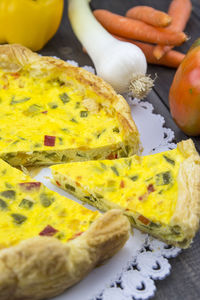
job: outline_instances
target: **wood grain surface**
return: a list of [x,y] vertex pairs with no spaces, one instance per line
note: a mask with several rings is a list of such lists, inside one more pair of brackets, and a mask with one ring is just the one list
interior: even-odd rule
[[[171,265],[172,267],[170,276],[163,280],[156,282],[157,291],[154,300],[196,300],[200,299],[200,286],[199,282],[200,276],[200,257],[199,253],[200,249],[200,235],[198,232],[190,249],[185,250],[177,257],[170,260]],[[166,126],[172,129],[175,133],[175,142],[188,138],[175,124],[170,115],[168,99],[169,89],[176,70],[165,67],[150,65],[148,67],[148,72],[154,77],[157,73],[157,77],[153,91],[149,94],[146,100],[153,104],[155,113],[158,113],[165,117]],[[92,62],[88,56],[82,52],[82,48],[80,44],[73,33],[68,20],[67,13],[67,1],[65,0],[65,11],[61,25],[56,35],[45,47],[41,52],[44,55],[54,55],[66,60],[69,59],[77,61],[80,66],[89,65],[93,66]],[[122,15],[131,7],[135,5],[149,5],[153,7],[167,12],[171,0],[139,0],[92,0],[91,5],[91,9],[104,8]],[[200,0],[192,0],[193,8],[192,15],[186,27],[185,32],[189,35],[190,40],[180,47],[176,48],[185,54],[191,45],[200,35]],[[200,137],[193,138],[197,148],[200,152]]]

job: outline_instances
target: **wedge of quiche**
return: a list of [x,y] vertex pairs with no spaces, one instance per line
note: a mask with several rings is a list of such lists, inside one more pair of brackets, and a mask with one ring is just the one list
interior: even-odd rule
[[0,157],[14,166],[25,165],[23,166],[42,165],[72,161],[124,157],[138,153],[140,146],[138,131],[131,116],[129,106],[122,96],[116,94],[112,88],[100,78],[83,69],[75,67],[61,60],[50,57],[42,57],[19,45],[2,45],[0,49],[0,117],[1,121],[0,130]]
[[4,161],[0,160],[0,174],[1,178],[0,185],[0,300],[17,299],[45,299],[56,295],[62,292],[68,287],[80,280],[94,267],[117,252],[124,244],[128,238],[130,225],[127,218],[125,218],[120,210],[113,210],[101,216],[99,212],[90,210],[77,203],[58,194],[48,189],[42,184],[34,180],[17,169],[13,168]]
[[104,211],[114,208],[119,208],[123,209],[125,215],[129,217],[132,225],[141,230],[147,232],[169,244],[172,244],[184,248],[188,247],[192,240],[199,226],[200,204],[200,158],[191,139],[178,143],[177,149],[142,157],[137,155],[127,158],[112,160],[93,161],[64,164],[50,167],[54,178],[53,182],[62,188],[73,194],[78,198],[91,204]]

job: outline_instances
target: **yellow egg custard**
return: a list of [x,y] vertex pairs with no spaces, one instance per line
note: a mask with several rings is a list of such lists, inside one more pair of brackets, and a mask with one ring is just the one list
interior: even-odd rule
[[146,156],[135,156],[113,160],[92,161],[76,163],[63,164],[51,167],[52,172],[54,179],[54,183],[77,196],[78,198],[91,204],[105,211],[111,208],[117,207],[123,209],[124,213],[128,216],[133,226],[150,233],[155,236],[171,244],[177,245],[181,247],[187,247],[190,243],[198,227],[199,222],[200,204],[200,159],[191,140],[179,142],[177,149]]
[[101,79],[83,69],[75,67],[58,59],[40,56],[19,45],[5,45],[0,47],[0,157],[14,166],[25,165],[25,166],[42,165],[72,161],[79,161],[91,159],[98,159],[123,157],[129,156],[139,151],[139,134],[130,113],[130,108],[122,96],[116,94],[112,88]]
[[1,175],[0,187],[0,248],[9,247],[29,238],[40,235],[47,236],[53,236],[59,239],[60,241],[65,242],[83,232],[87,230],[92,222],[100,216],[99,212],[90,210],[77,203],[54,192],[45,187],[43,184],[34,180],[17,169],[10,166],[5,162],[0,159],[0,177]]

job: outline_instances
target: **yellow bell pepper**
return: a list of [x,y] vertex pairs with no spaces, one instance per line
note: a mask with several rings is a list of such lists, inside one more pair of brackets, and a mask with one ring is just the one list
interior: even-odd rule
[[60,24],[63,12],[64,0],[0,0],[0,43],[17,43],[25,46],[29,48],[34,51],[40,50],[53,36],[56,32]]

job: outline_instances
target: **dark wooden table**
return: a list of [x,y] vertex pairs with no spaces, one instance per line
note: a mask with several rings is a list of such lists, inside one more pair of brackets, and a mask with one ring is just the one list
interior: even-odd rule
[[[199,282],[200,278],[200,257],[199,253],[200,249],[200,234],[198,233],[191,248],[185,250],[177,257],[169,261],[172,267],[170,276],[164,280],[156,282],[157,290],[154,300],[178,300],[182,299],[187,300],[196,300],[200,299],[200,286]],[[70,59],[77,61],[80,66],[87,65],[93,65],[92,62],[88,56],[82,52],[82,49],[80,44],[73,33],[67,17],[67,1],[65,1],[65,11],[61,25],[56,35],[45,47],[41,52],[43,55],[55,55],[65,60]],[[153,104],[155,113],[158,113],[165,117],[166,126],[172,129],[175,133],[175,142],[188,138],[185,134],[180,131],[173,121],[170,115],[169,110],[168,95],[170,86],[176,70],[165,67],[149,65],[148,72],[153,75],[156,73],[158,77],[152,92],[148,95],[147,100]],[[92,8],[102,8],[109,9],[110,11],[124,15],[127,9],[135,5],[150,5],[155,8],[165,11],[167,11],[170,1],[171,0],[139,0],[93,0],[91,4]],[[189,41],[180,47],[178,49],[185,53],[186,53],[193,41],[200,36],[200,0],[192,0],[193,6],[192,15],[187,25],[185,32],[191,37]],[[200,152],[200,137],[193,138],[197,148]]]

